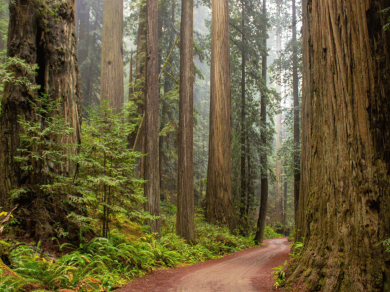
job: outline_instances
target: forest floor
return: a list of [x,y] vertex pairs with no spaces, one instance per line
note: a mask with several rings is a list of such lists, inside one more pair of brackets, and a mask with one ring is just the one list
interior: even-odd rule
[[146,276],[135,280],[126,286],[116,291],[123,292],[195,292],[255,292],[253,291],[265,292],[274,291],[273,285],[274,281],[271,273],[273,268],[282,265],[289,257],[290,248],[286,238],[273,239],[265,240],[263,246],[238,252],[221,258],[174,269],[153,271],[152,273]]

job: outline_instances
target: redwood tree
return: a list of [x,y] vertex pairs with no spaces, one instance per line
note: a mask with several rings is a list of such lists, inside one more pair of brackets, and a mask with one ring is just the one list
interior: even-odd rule
[[[20,163],[14,158],[24,154],[18,149],[22,148],[20,136],[22,130],[18,122],[19,117],[33,123],[39,121],[44,125],[46,117],[39,119],[29,101],[36,101],[37,94],[47,94],[51,100],[61,99],[61,113],[70,126],[76,130],[69,137],[61,139],[60,143],[80,143],[81,112],[80,107],[80,79],[77,61],[76,50],[75,17],[73,7],[73,0],[49,0],[44,3],[40,1],[30,1],[16,0],[10,2],[10,19],[8,39],[8,57],[16,57],[25,60],[28,65],[38,64],[39,68],[37,77],[28,76],[26,72],[18,67],[11,68],[16,78],[23,77],[29,78],[32,84],[42,86],[38,93],[30,91],[26,86],[20,86],[13,83],[6,83],[1,108],[0,135],[0,186],[1,206],[7,211],[9,204],[18,203],[20,212],[15,213],[15,217],[19,220],[22,233],[38,238],[54,236],[50,227],[51,222],[66,223],[66,215],[61,208],[61,197],[55,195],[51,198],[44,196],[36,186],[47,183],[44,168],[49,166],[43,163],[30,163],[28,170],[22,168]],[[9,196],[9,190],[25,188],[26,192],[13,202]],[[74,176],[75,167],[70,164],[66,172]]]
[[308,291],[390,291],[390,256],[378,242],[390,237],[390,176],[390,78],[390,38],[388,33],[382,30],[386,17],[380,12],[390,4],[385,0],[375,0],[359,1],[334,0],[326,1],[304,1],[303,52],[304,69],[302,107],[302,173],[297,222],[298,238],[305,238],[303,252],[296,263],[292,279],[301,281]]
[[181,31],[180,56],[180,89],[179,112],[179,145],[178,168],[177,225],[176,226],[177,234],[189,241],[195,241],[194,210],[194,193],[193,162],[193,81],[194,83],[193,68],[193,0],[182,0]]
[[101,79],[100,100],[109,100],[109,106],[114,109],[114,113],[119,113],[123,107],[124,101],[123,60],[123,50],[122,46],[123,36],[123,0],[105,0],[104,3],[103,28],[102,47]]
[[[262,244],[264,237],[268,198],[268,157],[267,152],[263,150],[261,154],[261,161],[262,165],[260,175],[261,182],[260,191],[260,206],[259,215],[257,223],[257,228],[255,236],[255,241]],[[263,46],[264,50],[262,56],[262,76],[264,84],[263,89],[261,93],[261,126],[262,124],[261,133],[261,141],[264,148],[267,144],[267,132],[266,128],[267,120],[267,101],[266,97],[267,65],[267,41],[265,37],[263,41]],[[263,13],[266,18],[267,12],[266,0],[263,0]],[[267,31],[265,27],[265,32],[264,34],[265,36]]]
[[229,226],[234,228],[234,212],[232,202],[231,167],[231,110],[230,65],[229,28],[229,4],[228,0],[212,0],[212,24],[211,28],[212,32],[211,49],[211,86],[210,111],[209,155],[207,177],[206,202],[206,217],[207,221]]
[[[145,195],[147,199],[146,208],[152,216],[160,216],[160,192],[159,169],[159,95],[158,72],[158,0],[147,0],[147,9],[146,18],[147,28],[146,51],[146,91],[145,114],[145,150],[147,155],[145,159],[145,168],[144,177],[146,181],[145,188]],[[152,233],[161,233],[161,219],[156,219],[149,222]]]

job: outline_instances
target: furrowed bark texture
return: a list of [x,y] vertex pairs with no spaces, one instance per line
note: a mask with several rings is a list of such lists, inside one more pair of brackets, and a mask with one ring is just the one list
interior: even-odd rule
[[304,3],[306,14],[304,20],[303,52],[304,62],[302,155],[302,173],[299,203],[298,230],[304,231],[305,241],[302,254],[299,258],[292,279],[302,282],[308,291],[390,291],[389,280],[390,257],[378,243],[390,236],[390,185],[390,100],[389,33],[382,30],[385,21],[384,16],[380,11],[390,5],[389,1],[333,0],[324,1],[315,0]]
[[109,108],[113,108],[114,113],[119,113],[124,105],[124,92],[123,69],[123,50],[122,46],[123,32],[123,0],[105,0],[104,3],[103,28],[102,45],[101,81],[100,100],[109,100]]
[[[158,72],[158,11],[157,0],[147,0],[147,29],[146,52],[146,101],[145,106],[146,110],[145,115],[145,148],[147,155],[145,159],[145,180],[148,180],[145,184],[145,195],[147,199],[146,208],[152,216],[160,216],[160,192],[159,169],[159,95]],[[152,233],[161,233],[161,219],[156,219],[149,222]]]
[[207,221],[221,224],[233,228],[235,224],[234,219],[234,212],[232,202],[231,167],[231,98],[230,75],[230,58],[229,35],[229,8],[227,0],[212,0],[212,37],[211,60],[211,84],[210,115],[209,154],[207,178],[206,201],[206,217]]
[[195,240],[194,211],[194,189],[193,166],[193,84],[194,80],[193,73],[193,0],[182,0],[181,34],[180,53],[180,90],[179,113],[179,145],[178,168],[178,189],[177,212],[177,222],[176,229],[178,235],[184,238],[189,242]]
[[[263,243],[265,229],[267,208],[268,200],[268,158],[267,154],[264,150],[261,154],[261,168],[260,177],[261,181],[260,194],[261,195],[260,202],[260,206],[259,215],[257,223],[257,228],[255,236],[255,241],[259,243]],[[267,53],[265,50],[262,55],[262,76],[264,84],[264,87],[261,93],[261,125],[262,123],[261,136],[262,145],[264,148],[267,144],[266,126],[267,118],[267,113],[266,106],[267,108],[266,92],[265,88],[267,84]],[[267,14],[267,5],[266,0],[263,0],[263,13],[265,17]],[[263,44],[263,48],[267,48],[267,41],[264,37]],[[265,27],[264,32],[265,36],[267,31]]]
[[[60,143],[80,143],[81,112],[80,107],[80,77],[77,63],[73,0],[53,0],[45,2],[46,8],[39,2],[17,0],[10,2],[10,20],[8,40],[8,56],[23,59],[29,64],[39,64],[38,76],[31,78],[18,68],[11,68],[17,77],[27,76],[32,83],[41,86],[40,93],[45,93],[53,100],[61,99],[61,113],[69,124],[75,131],[71,136],[62,138]],[[4,209],[8,209],[12,203],[7,192],[13,189],[40,183],[47,183],[43,169],[46,165],[33,164],[31,171],[22,170],[21,165],[14,160],[15,156],[20,156],[21,141],[19,135],[22,131],[18,122],[19,117],[28,121],[37,121],[37,117],[27,99],[34,100],[37,94],[28,90],[25,86],[18,86],[8,82],[5,87],[4,96],[2,101],[0,131],[0,187],[1,205]],[[23,212],[14,214],[21,222],[20,228],[25,231],[24,235],[35,236],[39,238],[51,236],[49,228],[45,229],[50,218],[56,222],[67,222],[66,215],[61,212],[60,198],[55,198],[48,204],[42,206],[42,201],[47,202],[48,198],[39,197],[40,190],[31,190],[27,193],[23,194],[16,201]],[[69,164],[67,171],[70,175],[74,175],[75,167]],[[49,8],[54,14],[48,13]]]

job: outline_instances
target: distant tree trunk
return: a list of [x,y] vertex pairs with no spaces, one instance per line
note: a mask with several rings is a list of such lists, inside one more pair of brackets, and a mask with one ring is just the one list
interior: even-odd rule
[[[130,55],[130,60],[129,77],[129,89],[128,100],[130,101],[134,92],[133,83],[133,58],[134,52],[131,52]],[[133,146],[132,144],[131,147]]]
[[[166,137],[162,136],[160,136],[159,143],[159,147],[160,155],[159,159],[160,163],[160,190],[163,195],[164,191],[163,186],[164,176],[162,175],[164,172],[164,165],[166,158],[165,160],[164,151],[164,144],[166,144]],[[160,133],[168,121],[167,118],[168,110],[168,106],[167,101],[163,99],[162,102],[161,120],[160,125]],[[172,0],[171,13],[171,20],[172,26],[174,25],[175,21],[175,14],[176,2]],[[164,78],[164,95],[167,94],[170,90],[170,80],[167,76],[167,78]],[[172,31],[171,30],[169,39],[168,48],[172,48],[173,44],[174,46],[175,37]]]
[[207,177],[206,204],[206,218],[208,222],[217,223],[234,228],[235,222],[232,201],[231,168],[231,109],[230,64],[229,27],[229,9],[228,0],[212,0],[212,34],[211,57],[211,86],[210,109],[210,122],[209,155]]
[[83,0],[79,0],[79,6],[78,4],[79,10],[79,31],[78,36],[77,34],[79,40],[78,61],[80,65],[84,63],[88,56],[89,42],[89,33],[90,11],[90,7],[88,3],[87,3]]
[[[38,77],[32,78],[16,67],[12,69],[16,78],[25,76],[34,84],[41,86],[40,94],[46,93],[53,100],[61,99],[62,113],[65,119],[75,131],[70,137],[61,139],[60,143],[80,143],[81,112],[80,107],[80,78],[77,64],[75,26],[74,20],[73,0],[52,1],[45,1],[46,7],[39,1],[28,1],[16,0],[10,2],[10,21],[8,39],[8,56],[24,59],[30,65],[39,64]],[[29,171],[21,168],[21,164],[15,160],[15,156],[22,156],[20,135],[22,131],[18,122],[20,117],[27,121],[36,122],[37,116],[28,100],[35,101],[37,94],[28,90],[25,86],[21,86],[11,83],[6,83],[2,103],[0,122],[0,187],[1,205],[6,211],[14,203],[19,204],[19,209],[24,212],[14,213],[20,224],[18,228],[24,232],[20,235],[35,237],[37,239],[54,236],[51,227],[52,221],[67,225],[67,216],[61,208],[61,200],[65,199],[59,195],[49,198],[33,187],[39,184],[47,183],[43,168],[48,166],[34,163]],[[12,202],[8,192],[13,189],[20,188],[27,185],[30,190]],[[75,167],[69,164],[67,171],[70,175],[74,175]],[[42,13],[42,9],[50,9],[54,13]],[[43,125],[46,118],[42,118]],[[73,148],[74,153],[78,150]]]
[[194,213],[194,185],[193,162],[193,86],[194,78],[193,73],[194,69],[193,64],[193,0],[182,0],[181,30],[180,53],[180,90],[179,113],[179,145],[178,168],[177,222],[176,227],[177,234],[187,240],[187,242],[193,242],[195,238]]
[[76,37],[78,37],[79,31],[79,10],[80,0],[74,0],[75,14],[75,27]]
[[293,51],[293,94],[294,116],[294,216],[296,217],[298,210],[299,193],[300,177],[300,156],[299,152],[300,146],[299,144],[300,142],[299,105],[299,100],[298,77],[298,57],[297,59],[298,52],[297,41],[296,34],[297,36],[296,19],[296,11],[295,0],[292,0],[292,29]]
[[297,230],[304,231],[305,238],[302,253],[293,265],[294,271],[291,280],[301,282],[307,291],[390,291],[390,255],[378,243],[390,237],[390,127],[390,50],[390,36],[381,28],[387,21],[381,10],[389,6],[389,2],[384,0],[353,1],[339,0],[326,1],[315,0],[304,2],[303,47],[304,71],[302,105],[302,171]]
[[[246,103],[245,92],[246,88],[245,79],[245,62],[246,64],[245,55],[245,38],[244,34],[245,20],[245,6],[243,1],[241,1],[242,7],[242,12],[241,35],[242,40],[241,53],[242,62],[241,65],[241,134],[240,132],[241,138],[241,191],[240,210],[241,224],[244,224],[245,220],[245,212],[247,201],[247,195],[246,160],[246,148],[245,150],[246,142]],[[241,231],[247,230],[246,226],[242,226],[243,230]]]
[[284,235],[288,235],[287,232],[287,193],[288,181],[286,173],[286,171],[285,170],[284,184],[284,188],[283,205],[283,210],[282,214],[283,218],[282,225],[283,223],[283,233]]
[[[260,188],[261,198],[259,216],[257,224],[257,228],[255,236],[255,241],[262,244],[264,237],[265,226],[266,220],[267,207],[268,195],[268,156],[266,152],[262,150],[261,157],[261,170],[260,174],[261,182],[261,190]],[[262,145],[264,148],[267,144],[266,126],[267,120],[267,112],[266,108],[267,104],[266,95],[267,73],[267,42],[265,37],[263,43],[263,47],[264,51],[262,55],[262,77],[264,84],[263,89],[261,93],[261,123],[262,127],[261,132],[261,137]],[[266,7],[266,0],[263,0],[263,13],[266,18],[267,12]],[[266,27],[264,30],[264,37],[267,32]]]
[[[145,161],[145,190],[145,195],[147,199],[146,209],[152,216],[160,216],[160,192],[159,169],[159,96],[158,71],[158,0],[147,0],[147,30],[146,53],[146,91],[145,114],[145,150],[147,154]],[[161,233],[161,219],[157,219],[149,222],[152,233]]]
[[[275,222],[282,223],[282,190],[281,183],[282,165],[280,160],[276,155],[276,171],[275,194],[275,210],[274,216]],[[282,141],[281,135],[282,130],[281,113],[277,113],[275,124],[276,136],[276,154],[281,147]],[[277,30],[277,39],[276,41],[277,53],[280,57],[281,49],[281,30],[280,26]],[[281,92],[281,88],[278,83],[276,87],[277,92],[280,96]],[[278,71],[278,78],[282,79],[281,71]],[[280,102],[279,105],[280,107]]]
[[[136,78],[134,86],[134,94],[132,95],[132,99],[137,105],[137,111],[140,116],[143,117],[141,123],[139,131],[139,136],[137,142],[137,130],[130,135],[129,140],[130,145],[136,146],[136,150],[142,152],[140,153],[145,154],[145,116],[144,118],[145,110],[146,84],[145,85],[146,73],[146,57],[145,59],[146,51],[146,15],[147,9],[146,4],[146,0],[142,0],[140,8],[137,38],[137,47],[136,70]],[[139,170],[140,178],[144,178],[145,157],[141,157],[138,161],[139,165]]]
[[103,30],[102,43],[101,79],[100,100],[109,100],[109,107],[113,108],[114,113],[119,113],[124,105],[123,58],[123,47],[122,43],[123,39],[123,0],[104,0]]

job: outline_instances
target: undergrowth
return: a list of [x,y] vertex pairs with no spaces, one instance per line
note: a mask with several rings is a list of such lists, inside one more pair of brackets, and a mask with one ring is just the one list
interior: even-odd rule
[[[57,291],[61,292],[110,291],[114,288],[124,285],[132,279],[143,276],[153,270],[165,268],[173,268],[179,265],[191,264],[216,258],[248,248],[254,247],[253,235],[249,237],[236,236],[231,234],[228,229],[206,223],[202,214],[197,211],[196,220],[196,242],[188,244],[174,233],[175,220],[174,206],[165,203],[163,217],[163,232],[161,237],[157,239],[154,235],[144,234],[137,240],[133,242],[129,242],[126,236],[115,229],[111,231],[108,238],[97,237],[88,242],[84,239],[77,247],[68,243],[58,247],[62,249],[72,249],[72,251],[57,259],[52,258],[42,250],[39,242],[37,245],[22,243],[10,253],[11,268],[23,278],[7,277],[0,273],[0,291]],[[274,238],[279,236],[268,226],[266,237]]]

